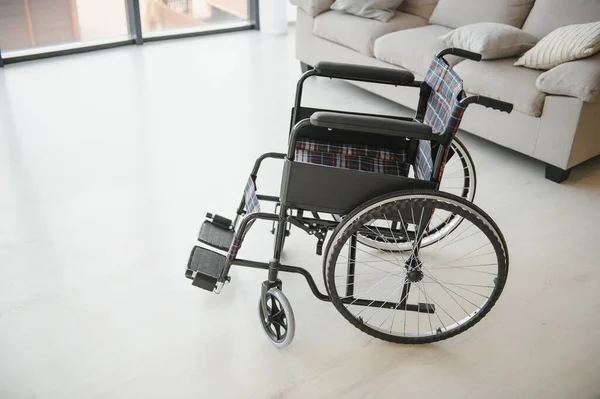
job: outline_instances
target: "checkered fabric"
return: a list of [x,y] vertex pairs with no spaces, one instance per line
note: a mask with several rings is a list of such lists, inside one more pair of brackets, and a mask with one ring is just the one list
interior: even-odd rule
[[260,211],[260,204],[256,194],[256,190],[254,181],[252,177],[250,176],[245,187],[244,192],[245,210],[247,214],[255,213]]
[[417,153],[415,159],[414,168],[415,178],[422,180],[430,180],[432,175],[433,167],[433,160],[431,148],[431,142],[426,140],[420,140],[417,147]]
[[[424,118],[424,122],[432,127],[432,131],[437,134],[449,134],[453,137],[458,130],[465,108],[458,103],[465,97],[462,80],[458,75],[443,59],[435,57],[425,77],[425,81],[432,89],[428,102]],[[415,161],[415,174],[418,179],[431,179],[433,168],[433,162],[431,148],[431,143],[428,141],[420,141]]]
[[299,139],[296,145],[295,154],[295,160],[298,162],[309,163],[346,169],[398,176],[407,176],[409,171],[408,155],[406,151],[398,150],[392,152],[388,149],[368,146],[366,145],[344,144],[336,144],[322,141],[305,139]]

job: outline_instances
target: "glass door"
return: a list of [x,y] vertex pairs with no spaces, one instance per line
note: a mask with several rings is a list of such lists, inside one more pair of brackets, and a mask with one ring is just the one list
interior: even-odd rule
[[144,38],[183,34],[187,32],[197,32],[240,27],[252,25],[250,4],[249,0],[140,0],[140,10],[143,34]]
[[74,53],[128,44],[141,44],[146,40],[159,40],[165,38],[199,35],[209,32],[220,32],[258,28],[257,14],[258,0],[0,0],[0,67],[5,64],[57,55]]
[[0,47],[3,57],[7,58],[13,56],[26,55],[56,51],[67,48],[82,47],[131,39],[129,32],[127,19],[126,4],[123,0],[0,0]]

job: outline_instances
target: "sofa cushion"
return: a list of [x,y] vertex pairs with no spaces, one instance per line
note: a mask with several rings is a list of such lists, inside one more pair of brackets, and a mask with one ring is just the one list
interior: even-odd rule
[[398,9],[400,11],[419,16],[424,18],[429,19],[439,0],[405,0]]
[[537,0],[535,4],[523,26],[523,30],[541,39],[542,38],[559,27],[567,25],[588,23],[600,21],[600,1],[596,0]]
[[536,84],[538,89],[548,94],[572,96],[587,102],[595,102],[600,88],[600,54],[588,58],[562,64],[540,75],[537,79]]
[[535,70],[513,66],[515,58],[478,62],[466,60],[455,66],[455,70],[463,80],[465,91],[472,94],[479,94],[514,104],[514,109],[526,114],[538,117],[541,116],[546,95],[537,89],[536,80],[542,72]]
[[[399,66],[421,75],[425,76],[435,54],[446,47],[441,37],[451,30],[448,28],[436,25],[431,25],[422,27],[395,32],[381,37],[375,41],[374,51],[375,57],[382,61]],[[446,56],[445,58],[451,65],[455,64],[461,59],[453,56]]]
[[314,21],[313,34],[324,39],[331,41],[350,48],[369,56],[373,57],[373,49],[375,40],[380,37],[391,32],[427,25],[428,21],[420,17],[400,12],[396,12],[393,18],[387,22],[381,22],[376,20],[364,18],[338,11],[328,11],[316,17]]
[[453,28],[457,28],[462,26],[480,22],[496,22],[521,28],[527,17],[533,5],[535,0],[439,0],[439,2],[430,18],[431,23]]

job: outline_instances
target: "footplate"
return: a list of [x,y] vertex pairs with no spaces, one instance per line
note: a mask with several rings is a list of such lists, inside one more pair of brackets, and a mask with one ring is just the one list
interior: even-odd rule
[[222,224],[218,224],[207,220],[202,223],[198,237],[198,240],[201,242],[221,250],[228,251],[234,238],[234,231],[229,228],[225,228]]
[[192,284],[198,287],[212,292],[216,287],[218,280],[226,266],[226,256],[219,254],[208,249],[197,246],[195,246],[191,252],[186,271],[185,273],[186,277],[193,280]]

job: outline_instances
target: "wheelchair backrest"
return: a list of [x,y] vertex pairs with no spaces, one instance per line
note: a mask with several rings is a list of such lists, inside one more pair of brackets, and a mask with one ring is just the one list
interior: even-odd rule
[[[453,137],[457,132],[466,107],[460,105],[460,101],[466,96],[464,92],[462,79],[458,75],[447,63],[442,57],[435,57],[426,75],[421,91],[421,95],[416,119],[431,126],[433,132],[437,134],[447,134]],[[432,177],[434,159],[432,153],[431,142],[420,140],[415,160],[415,174],[417,178],[429,181]],[[437,180],[441,180],[441,170]]]

